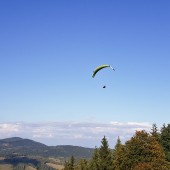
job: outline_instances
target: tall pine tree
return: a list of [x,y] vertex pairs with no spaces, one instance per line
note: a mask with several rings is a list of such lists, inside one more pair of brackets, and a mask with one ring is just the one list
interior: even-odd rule
[[96,146],[95,149],[93,153],[92,158],[90,161],[89,168],[91,170],[100,170],[100,161],[99,150]]
[[152,132],[150,132],[153,137],[155,137],[155,138],[160,144],[160,132],[159,134],[158,129],[156,124],[155,122],[152,126],[151,131]]
[[123,164],[124,158],[124,147],[121,142],[120,138],[118,136],[117,142],[115,146],[113,157],[113,160],[114,170],[124,170]]
[[109,147],[108,142],[105,136],[104,136],[101,142],[101,145],[99,149],[100,165],[100,169],[103,170],[113,170],[112,155],[111,149]]

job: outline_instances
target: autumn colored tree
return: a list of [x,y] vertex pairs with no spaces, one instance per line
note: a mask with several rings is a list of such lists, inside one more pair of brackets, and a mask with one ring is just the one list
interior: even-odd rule
[[148,134],[147,132],[143,130],[144,131],[136,131],[136,133],[130,140],[126,142],[125,147],[125,156],[123,164],[125,170],[135,170],[138,168],[144,169],[144,167],[146,168],[154,170],[168,170],[168,166],[166,161],[165,160],[165,155],[163,150],[161,146],[158,142],[153,136]]
[[136,164],[133,168],[133,170],[153,170],[152,167],[153,166],[149,163],[140,163]]

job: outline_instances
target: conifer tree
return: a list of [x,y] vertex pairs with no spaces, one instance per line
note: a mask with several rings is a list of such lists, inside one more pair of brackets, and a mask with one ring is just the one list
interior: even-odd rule
[[124,158],[124,147],[121,142],[120,138],[118,136],[117,142],[115,146],[115,148],[113,156],[113,162],[114,170],[124,170],[123,164]]
[[99,150],[96,146],[95,148],[92,156],[92,158],[89,165],[89,169],[92,170],[100,170],[100,163]]
[[75,167],[75,170],[88,170],[88,164],[87,160],[83,159],[80,159]]
[[65,162],[64,170],[74,170],[75,163],[75,159],[74,156],[71,156],[70,160]]
[[70,161],[70,170],[74,170],[75,159],[74,156],[71,156]]
[[108,142],[105,136],[104,136],[101,142],[101,145],[99,149],[100,165],[100,169],[103,170],[111,170],[113,169],[112,158],[112,153],[109,147]]
[[155,137],[155,138],[160,144],[160,132],[159,134],[158,129],[156,124],[155,122],[152,126],[151,131],[152,132],[150,132],[153,137]]

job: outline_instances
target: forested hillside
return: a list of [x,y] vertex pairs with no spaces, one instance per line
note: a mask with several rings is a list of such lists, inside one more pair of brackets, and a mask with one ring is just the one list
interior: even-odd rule
[[92,155],[92,153],[94,149],[90,148],[86,148],[78,146],[65,145],[55,146],[47,146],[41,143],[28,139],[24,139],[17,137],[12,137],[14,138],[9,138],[0,140],[0,170],[55,170],[59,170],[63,169],[64,161],[65,160],[67,160],[72,154],[77,159],[83,158],[90,159]]
[[67,145],[49,146],[43,144],[32,140],[19,138],[17,137],[12,137],[14,138],[9,138],[0,140],[0,156],[1,156],[5,157],[10,155],[27,156],[34,156],[53,157],[61,157],[65,159],[66,159],[71,156],[69,155],[74,155],[74,157],[78,158],[78,159],[83,157],[88,159],[91,157],[93,150],[92,148],[88,148],[77,146]]

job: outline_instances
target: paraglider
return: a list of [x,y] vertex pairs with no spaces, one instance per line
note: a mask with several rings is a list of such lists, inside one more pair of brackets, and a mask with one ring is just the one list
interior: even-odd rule
[[[105,64],[103,65],[101,65],[94,69],[96,70],[93,71],[92,78],[94,78],[99,71],[105,68],[110,68],[115,71],[115,69],[109,65]],[[106,88],[106,85],[104,85],[103,88]]]
[[109,66],[111,65],[103,64],[105,65],[98,66],[93,72],[92,77],[94,78],[98,71],[102,70],[101,69],[109,67],[110,68],[115,71],[113,67]]

